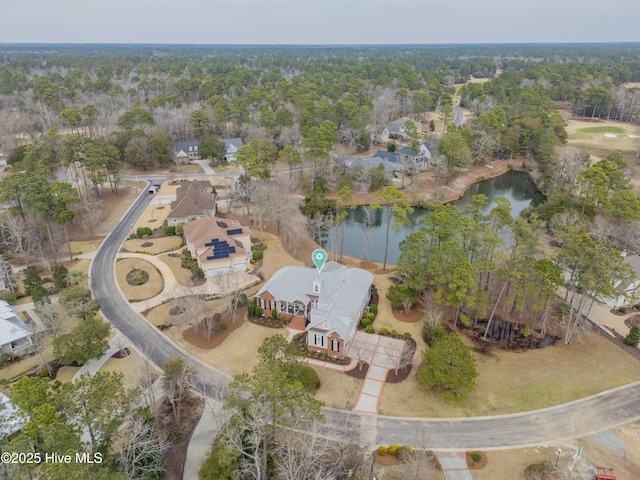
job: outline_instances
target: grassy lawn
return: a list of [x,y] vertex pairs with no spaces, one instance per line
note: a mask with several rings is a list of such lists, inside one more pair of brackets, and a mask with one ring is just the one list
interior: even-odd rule
[[[163,288],[163,282],[162,277],[152,264],[143,260],[135,258],[127,258],[116,261],[116,275],[118,283],[125,297],[129,300],[143,300],[151,298],[160,293]],[[149,273],[149,279],[145,284],[134,286],[128,284],[126,279],[127,273],[133,269],[139,269]]]
[[[145,252],[154,255],[178,249],[182,243],[182,238],[178,236],[169,236],[167,237],[140,239],[135,239],[127,240],[124,244],[125,249],[131,252]],[[141,245],[151,243],[151,246],[144,247]]]
[[317,391],[316,397],[320,400],[324,402],[326,406],[344,409],[348,400],[351,409],[356,404],[363,380],[348,376],[340,371],[319,367],[311,366],[317,372],[320,379],[320,387]]
[[571,401],[601,392],[614,387],[640,380],[640,362],[596,334],[592,334],[580,344],[565,346],[561,345],[517,353],[497,351],[487,355],[475,354],[479,375],[476,389],[465,404],[454,405],[444,401],[434,393],[425,391],[418,383],[415,375],[416,367],[407,380],[397,385],[386,384],[379,403],[380,413],[387,415],[441,417],[478,416],[512,413],[543,408]]
[[142,217],[134,227],[132,233],[136,232],[137,228],[148,227],[154,230],[158,228],[162,228],[163,224],[171,210],[170,205],[166,204],[165,205],[151,204],[145,211]]
[[192,275],[190,271],[186,269],[181,266],[181,259],[178,257],[171,257],[168,255],[163,255],[158,258],[162,261],[170,268],[173,273],[178,284],[184,287],[188,287],[192,286]]

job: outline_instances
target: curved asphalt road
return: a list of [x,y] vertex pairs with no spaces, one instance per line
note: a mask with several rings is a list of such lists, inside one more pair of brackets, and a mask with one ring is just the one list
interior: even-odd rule
[[[469,449],[492,449],[518,447],[550,443],[598,432],[640,419],[640,381],[587,398],[547,409],[502,416],[446,419],[403,418],[371,415],[326,408],[324,412],[328,423],[333,426],[334,434],[362,445],[405,444],[419,448],[464,450]],[[120,292],[115,276],[116,255],[122,243],[131,232],[131,225],[136,223],[150,202],[145,189],[141,195],[100,247],[90,269],[90,284],[95,297],[101,301],[103,315],[155,364],[161,366],[172,356],[182,356],[193,366],[198,377],[198,385],[207,395],[217,399],[225,398],[229,377],[221,372],[201,362],[176,345],[139,315],[133,311]],[[153,179],[151,183],[158,183],[164,179]],[[256,355],[251,350],[246,355]]]

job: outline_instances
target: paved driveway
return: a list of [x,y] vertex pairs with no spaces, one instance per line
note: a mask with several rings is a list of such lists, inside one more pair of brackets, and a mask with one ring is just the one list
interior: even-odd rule
[[405,341],[359,331],[355,335],[347,352],[347,356],[369,365],[358,399],[353,410],[364,413],[377,414],[379,398],[388,372],[398,364],[405,345]]

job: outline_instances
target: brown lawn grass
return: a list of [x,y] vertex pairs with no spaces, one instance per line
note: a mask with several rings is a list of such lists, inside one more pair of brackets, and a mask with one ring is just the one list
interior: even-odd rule
[[71,248],[74,255],[79,255],[85,253],[90,253],[96,250],[100,245],[103,239],[93,239],[95,240],[75,241],[71,241]]
[[65,264],[68,270],[78,270],[88,275],[89,268],[91,263],[91,261],[87,259],[80,259],[71,263]]
[[[182,243],[182,238],[179,236],[169,236],[167,237],[153,238],[137,239],[133,239],[125,241],[124,246],[125,249],[131,252],[142,252],[149,253],[153,255],[157,255],[166,252],[178,249]],[[141,246],[146,243],[152,243],[153,245],[146,247]]]
[[[144,359],[139,355],[135,349],[130,348],[130,355],[122,358],[111,358],[107,360],[100,370],[102,372],[111,372],[123,374],[124,385],[126,389],[139,388],[140,380],[145,376],[145,364]],[[155,367],[151,369],[155,371]]]
[[168,266],[169,266],[174,275],[176,280],[181,286],[186,287],[190,287],[192,284],[192,275],[190,270],[181,267],[181,261],[179,257],[172,257],[166,254],[163,254],[158,258],[162,261]]
[[501,351],[495,351],[487,355],[475,354],[478,370],[477,387],[467,402],[457,405],[444,401],[435,393],[426,391],[418,384],[416,376],[417,366],[405,381],[395,385],[385,385],[380,402],[380,413],[387,415],[441,417],[477,416],[513,413],[543,408],[571,401],[640,379],[640,362],[598,335],[592,334],[584,339],[584,343],[567,346],[562,345],[517,353]]
[[78,371],[81,367],[66,366],[61,368],[57,371],[56,380],[57,380],[63,383],[70,383],[73,377]]
[[[153,297],[161,292],[163,288],[163,284],[162,277],[152,264],[141,259],[133,258],[120,259],[116,263],[116,275],[118,283],[125,297],[129,300],[145,300]],[[136,286],[129,285],[126,280],[127,273],[135,268],[143,270],[149,274],[149,281],[142,285]]]
[[320,387],[317,391],[316,397],[320,400],[324,402],[326,406],[344,409],[349,401],[349,410],[355,406],[363,380],[348,376],[342,372],[336,370],[314,366],[311,367],[317,372],[320,379]]
[[145,211],[142,216],[135,225],[132,232],[133,234],[139,228],[149,227],[153,230],[163,227],[163,224],[167,217],[170,211],[170,205],[166,204],[159,205],[157,204],[151,204]]

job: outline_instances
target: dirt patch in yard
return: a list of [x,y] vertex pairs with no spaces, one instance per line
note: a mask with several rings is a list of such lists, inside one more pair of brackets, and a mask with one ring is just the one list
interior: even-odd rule
[[181,420],[179,425],[175,425],[170,405],[166,402],[162,404],[161,411],[163,418],[159,426],[159,432],[161,437],[167,438],[168,447],[164,455],[164,462],[165,466],[166,480],[182,480],[183,476],[183,469],[187,451],[193,432],[197,426],[202,415],[205,405],[205,401],[199,398],[193,397],[189,397],[182,403]]
[[415,323],[421,321],[423,316],[423,312],[421,312],[417,306],[413,306],[409,311],[408,315],[405,315],[404,309],[398,308],[392,308],[392,312],[395,319],[401,322],[406,323]]
[[[162,292],[164,286],[162,277],[152,264],[144,260],[136,258],[119,259],[116,263],[116,276],[120,287],[126,299],[139,301],[151,298]],[[127,276],[132,269],[137,269],[146,272],[149,276],[149,280],[144,284],[135,286],[127,284]]]
[[208,341],[203,327],[201,324],[197,334],[192,326],[183,331],[183,338],[192,345],[198,348],[205,350],[213,349],[223,343],[224,341],[232,332],[241,327],[245,319],[246,307],[238,310],[235,323],[231,321],[231,316],[228,311],[222,314],[222,320],[224,327],[219,334],[212,334]]

